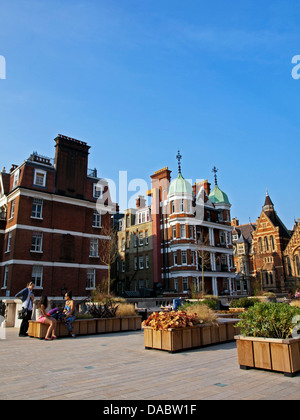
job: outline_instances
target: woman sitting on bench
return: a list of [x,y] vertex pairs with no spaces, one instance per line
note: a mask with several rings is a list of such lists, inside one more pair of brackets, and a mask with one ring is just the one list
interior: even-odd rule
[[49,327],[46,334],[45,339],[50,341],[57,338],[55,334],[56,326],[56,320],[50,316],[47,315],[46,311],[48,304],[48,300],[46,296],[42,296],[40,300],[40,307],[41,313],[39,317],[38,321],[44,324],[49,325]]
[[73,327],[72,325],[76,318],[75,313],[75,303],[73,299],[72,298],[72,292],[70,291],[65,294],[65,300],[66,300],[64,309],[63,313],[59,315],[59,319],[64,323],[72,337],[75,338],[76,336],[73,332]]

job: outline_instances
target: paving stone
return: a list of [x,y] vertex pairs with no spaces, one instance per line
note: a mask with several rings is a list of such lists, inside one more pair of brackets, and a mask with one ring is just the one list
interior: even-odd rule
[[[80,337],[74,339],[61,339],[50,342],[28,338],[19,338],[17,329],[7,329],[6,340],[0,340],[0,400],[28,399],[53,400],[57,399],[150,400],[247,400],[251,399],[266,400],[300,400],[300,374],[293,378],[288,378],[278,373],[256,370],[242,371],[238,366],[235,342],[222,344],[188,352],[172,354],[159,351],[148,351],[144,349],[143,331],[121,334],[121,333]],[[224,388],[215,384],[225,384]]]

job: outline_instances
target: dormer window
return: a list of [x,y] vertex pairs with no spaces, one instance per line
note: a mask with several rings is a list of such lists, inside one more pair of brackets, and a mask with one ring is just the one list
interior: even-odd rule
[[104,187],[98,183],[94,183],[93,186],[93,197],[97,199],[99,198],[102,199],[103,197]]
[[18,186],[19,180],[20,171],[18,168],[14,174],[13,188],[16,188]]
[[40,187],[46,187],[46,178],[47,172],[42,170],[38,170],[36,169],[34,173],[34,185]]

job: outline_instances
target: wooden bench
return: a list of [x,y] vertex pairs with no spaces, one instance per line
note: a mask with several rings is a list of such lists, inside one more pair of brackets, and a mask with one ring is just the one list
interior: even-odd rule
[[[134,316],[132,317],[93,319],[76,319],[73,324],[73,333],[77,336],[95,334],[108,333],[124,331],[132,331],[141,330],[142,316]],[[49,326],[39,322],[40,321],[29,321],[29,326],[28,335],[35,338],[44,339],[48,330]],[[56,336],[59,337],[65,337],[69,336],[69,332],[62,321],[57,321]]]

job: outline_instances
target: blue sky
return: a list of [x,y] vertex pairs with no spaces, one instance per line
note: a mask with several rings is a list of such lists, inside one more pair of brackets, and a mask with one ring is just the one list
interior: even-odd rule
[[300,1],[282,0],[243,1],[159,0],[0,0],[0,54],[6,58],[6,80],[0,80],[0,111],[1,167],[20,163],[34,151],[54,158],[54,139],[58,133],[86,141],[91,147],[89,168],[97,167],[100,175],[118,181],[118,172],[128,170],[128,179],[142,178],[150,183],[150,174],[166,165],[177,175],[176,153],[179,147],[182,154],[182,173],[188,179],[208,178],[213,185],[212,166],[217,165],[219,185],[228,195],[232,204],[232,217],[238,217],[241,223],[254,222],[260,214],[267,187],[280,218],[291,229],[295,218],[300,217],[299,174],[300,104],[300,81],[291,77],[293,56],[300,54]]

